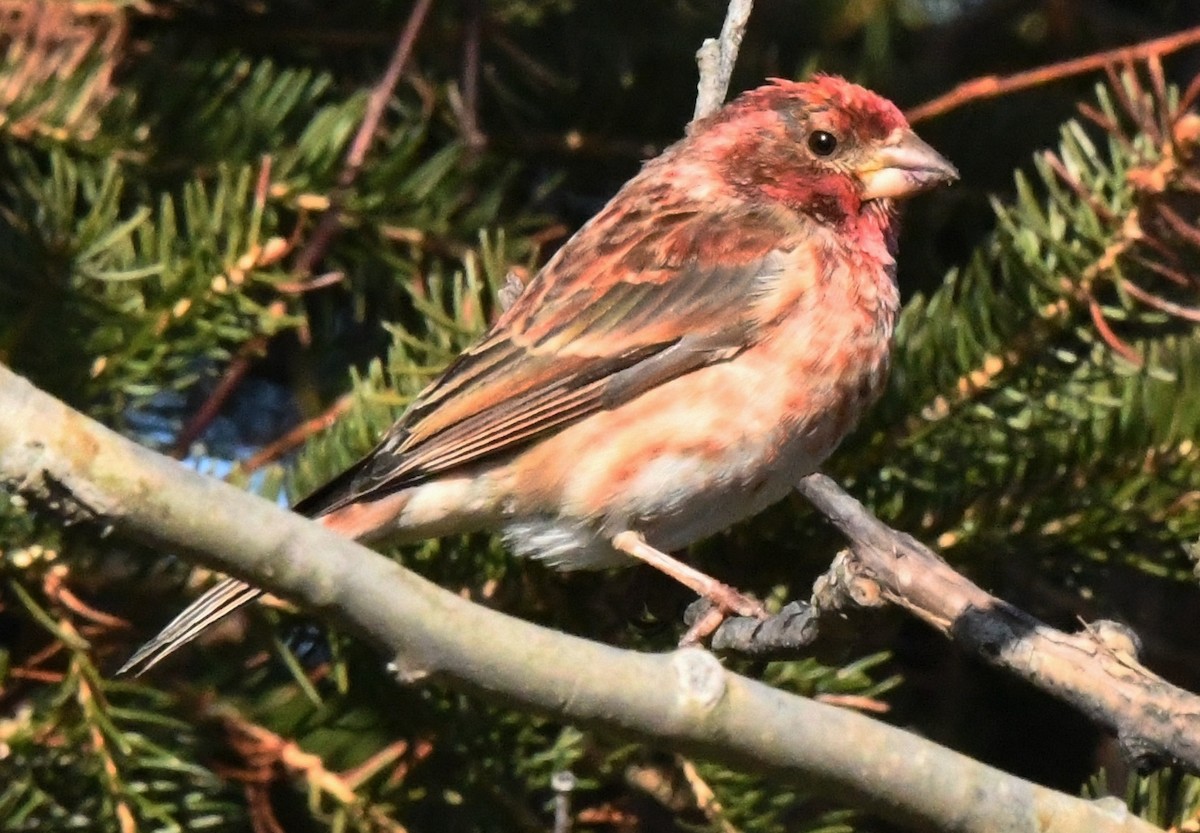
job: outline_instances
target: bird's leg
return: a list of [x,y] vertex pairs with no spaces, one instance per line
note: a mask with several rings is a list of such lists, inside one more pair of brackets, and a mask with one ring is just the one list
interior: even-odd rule
[[729,613],[762,619],[769,617],[766,609],[756,600],[661,551],[648,544],[640,533],[625,530],[612,538],[614,548],[643,562],[664,573],[713,603],[714,607],[699,617],[681,640],[681,644],[694,644],[713,632]]
[[693,620],[688,629],[678,642],[680,647],[698,644],[714,633],[727,618],[727,611],[703,597],[697,601],[705,606]]

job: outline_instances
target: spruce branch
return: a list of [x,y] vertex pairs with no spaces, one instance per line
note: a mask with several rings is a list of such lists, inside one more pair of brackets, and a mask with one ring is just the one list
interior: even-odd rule
[[[8,829],[77,829],[80,818],[87,818],[95,828],[134,833],[150,822],[163,829],[196,829],[203,826],[220,826],[241,812],[215,798],[221,788],[210,771],[187,760],[187,753],[195,753],[196,742],[189,725],[167,715],[161,694],[139,686],[105,679],[93,661],[93,653],[121,623],[81,603],[66,587],[66,566],[58,563],[43,576],[41,595],[18,578],[8,581],[1,597],[10,595],[49,640],[18,667],[6,669],[0,684],[0,697],[10,702],[27,702],[41,707],[16,709],[0,723],[5,755],[0,756],[0,808]],[[78,783],[92,781],[93,791],[79,792]],[[180,776],[178,780],[162,777],[168,770]]]
[[91,142],[101,131],[101,113],[119,94],[112,78],[124,55],[128,39],[129,11],[126,5],[73,2],[44,3],[39,0],[0,0],[0,129],[23,141],[41,138],[57,143]]
[[[310,805],[335,828],[345,826],[370,833],[405,833],[406,828],[392,817],[385,807],[371,804],[355,791],[361,776],[330,771],[319,756],[304,750],[296,742],[252,722],[229,708],[217,714],[227,735],[230,748],[240,759],[239,766],[222,768],[221,775],[243,784],[255,830],[283,830],[272,804],[272,788],[279,781],[289,779],[306,786]],[[407,751],[407,742],[399,741],[388,746],[371,762],[377,769],[394,762]],[[325,803],[332,803],[332,810],[322,810]]]
[[395,562],[232,486],[207,478],[127,440],[65,406],[5,368],[0,370],[0,482],[33,500],[52,498],[63,517],[102,519],[115,533],[175,550],[299,602],[345,625],[391,657],[389,669],[401,685],[440,683],[522,709],[666,745],[683,752],[755,770],[879,812],[910,827],[998,833],[1034,829],[1037,819],[1054,819],[1055,830],[1131,833],[1158,829],[1129,814],[1120,801],[1089,802],[1031,784],[908,733],[858,714],[797,697],[727,671],[708,653],[691,648],[657,656],[619,650],[546,629],[473,604],[418,577]]
[[[1082,116],[1104,130],[1107,148],[1100,147],[1078,122],[1065,124],[1059,148],[1035,157],[1036,177],[1017,176],[1017,198],[1012,204],[993,203],[1000,224],[994,236],[961,271],[952,272],[941,289],[928,298],[917,296],[906,307],[897,328],[896,363],[895,410],[885,418],[873,450],[875,464],[882,464],[897,449],[913,449],[944,437],[973,412],[994,406],[1005,390],[1033,384],[1041,363],[1068,345],[1080,364],[1114,379],[1141,379],[1113,371],[1090,346],[1097,341],[1129,367],[1139,368],[1173,336],[1186,336],[1199,313],[1194,300],[1200,286],[1191,273],[1200,242],[1195,219],[1200,200],[1200,180],[1195,173],[1200,143],[1200,117],[1186,109],[1190,95],[1179,96],[1160,81],[1161,69],[1153,58],[1140,75],[1131,69],[1098,90],[1098,107],[1080,105]],[[1151,360],[1146,373],[1160,372]]]

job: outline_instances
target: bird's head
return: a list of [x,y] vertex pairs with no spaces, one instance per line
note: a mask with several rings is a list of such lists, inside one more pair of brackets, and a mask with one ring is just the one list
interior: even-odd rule
[[869,205],[889,210],[892,202],[958,178],[957,169],[912,131],[900,110],[890,101],[862,87],[835,76],[818,76],[803,82],[778,80],[745,93],[715,114],[694,124],[689,139],[691,146],[715,162],[728,184],[745,199],[774,201],[824,222],[836,223],[860,214]]

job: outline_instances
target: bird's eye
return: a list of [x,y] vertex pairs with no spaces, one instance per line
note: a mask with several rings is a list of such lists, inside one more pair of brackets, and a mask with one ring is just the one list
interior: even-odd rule
[[828,131],[818,130],[810,134],[808,140],[808,147],[815,154],[823,157],[831,155],[838,148],[838,138]]

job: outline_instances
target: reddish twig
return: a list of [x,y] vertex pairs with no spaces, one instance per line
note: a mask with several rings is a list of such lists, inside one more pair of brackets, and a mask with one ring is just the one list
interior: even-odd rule
[[60,604],[69,611],[107,629],[129,629],[131,626],[129,622],[86,604],[67,587],[64,580],[67,570],[65,566],[60,565],[47,571],[43,579],[43,590],[47,598]]
[[329,427],[339,418],[349,410],[353,402],[351,395],[345,395],[337,400],[331,407],[321,414],[302,423],[289,431],[284,435],[266,446],[240,464],[241,470],[246,473],[253,472],[278,459],[300,445],[311,436]]
[[1135,253],[1133,257],[1136,262],[1176,285],[1186,287],[1191,285],[1192,279],[1181,270],[1173,268],[1153,259]]
[[357,789],[385,768],[390,766],[406,755],[409,749],[409,742],[403,737],[385,746],[370,756],[364,761],[358,765],[341,773],[342,780],[352,789]]
[[694,763],[690,759],[677,755],[676,761],[680,772],[692,794],[697,808],[702,812],[712,828],[718,829],[723,833],[739,833],[739,829],[729,821],[723,808],[711,786],[703,779]]
[[252,781],[246,781],[244,787],[247,805],[254,833],[288,833],[279,821],[275,813],[270,796],[269,782],[264,784]]
[[1200,231],[1184,218],[1169,205],[1164,202],[1156,206],[1157,213],[1171,228],[1177,234],[1192,246],[1200,248]]
[[1190,110],[1200,93],[1200,75],[1195,76],[1185,90],[1178,104],[1177,113],[1184,113]]
[[172,449],[172,455],[178,459],[186,457],[193,443],[202,435],[219,413],[224,405],[246,376],[256,359],[265,351],[269,337],[261,334],[253,337],[243,344],[236,355],[230,362],[220,380],[209,396],[180,432]]
[[295,281],[280,283],[275,286],[276,291],[286,294],[301,294],[345,282],[345,273],[338,271],[333,271],[312,278],[305,281]]
[[1089,294],[1086,299],[1090,315],[1097,332],[1109,347],[1128,361],[1138,367],[1143,366],[1143,360],[1136,350],[1118,336],[1108,323],[1103,313],[1100,302]]
[[[221,714],[230,747],[242,759],[243,766],[221,765],[216,770],[225,777],[243,782],[248,798],[256,802],[255,810],[266,823],[276,819],[268,787],[283,777],[301,780],[308,786],[310,793],[330,797],[348,811],[355,826],[390,833],[404,833],[405,827],[389,816],[385,808],[368,804],[355,793],[354,786],[342,775],[327,768],[319,756],[303,750],[297,742],[251,722],[232,711]],[[406,746],[402,741],[385,748],[380,754],[387,760],[393,760]],[[361,777],[367,771],[360,768],[353,771]]]
[[1101,201],[1098,195],[1084,185],[1076,176],[1072,175],[1060,158],[1053,152],[1047,151],[1042,154],[1043,160],[1059,178],[1064,183],[1071,189],[1079,200],[1084,203],[1103,220],[1111,224],[1115,224],[1117,219],[1113,212]]
[[264,154],[261,159],[261,163],[254,193],[254,209],[260,214],[265,208],[270,191],[271,177],[271,172],[273,164],[273,157],[269,154]]
[[[1103,67],[1109,91],[1115,96],[1120,107],[1134,122],[1138,128],[1150,137],[1155,146],[1160,146],[1163,139],[1155,119],[1147,113],[1144,98],[1140,95],[1141,87],[1140,82],[1131,71],[1118,72],[1116,66],[1110,63]],[[1133,81],[1138,95],[1132,97],[1124,82],[1125,78]]]
[[417,0],[402,30],[395,49],[383,75],[371,91],[363,119],[347,153],[328,207],[322,215],[307,244],[298,255],[294,264],[294,272],[303,277],[311,273],[316,263],[320,261],[340,229],[340,217],[343,206],[345,191],[353,185],[359,174],[386,107],[411,57],[416,42],[433,0]]
[[471,151],[480,151],[486,144],[486,138],[479,126],[479,86],[484,6],[482,0],[464,0],[465,27],[463,46],[462,91],[462,104],[460,116],[460,125],[465,142]]
[[1184,306],[1160,297],[1142,288],[1133,282],[1126,280],[1121,284],[1122,288],[1132,296],[1149,306],[1175,317],[1195,323],[1200,323],[1200,308]]
[[1125,153],[1131,156],[1136,156],[1136,152],[1130,140],[1116,121],[1094,107],[1084,102],[1076,103],[1076,110],[1085,118],[1093,123],[1118,142]]
[[[186,456],[195,440],[201,436],[242,381],[255,360],[267,349],[268,336],[260,334],[243,343],[210,396],[180,432],[172,449],[172,455],[180,459]],[[271,237],[261,244],[255,240],[248,251],[241,256],[228,271],[215,277],[213,286],[223,293],[230,284],[241,285],[250,270],[272,265],[284,258],[291,248],[291,243],[279,237]],[[260,217],[268,199],[273,156],[263,155],[254,192],[254,213]],[[284,307],[278,302],[270,308],[271,315],[283,315]]]
[[863,712],[875,714],[887,714],[891,708],[890,704],[879,699],[860,695],[832,693],[821,693],[814,696],[817,701],[828,704]]
[[8,670],[7,675],[12,678],[19,679],[48,684],[58,684],[62,682],[66,676],[64,672],[44,670],[22,666],[18,666]]
[[908,111],[908,120],[914,124],[942,115],[973,101],[998,97],[1073,76],[1101,70],[1114,64],[1131,63],[1165,55],[1200,43],[1200,26],[1166,36],[1006,76],[988,75],[963,82],[950,91]]
[[408,776],[410,772],[432,754],[434,750],[434,742],[427,737],[416,741],[410,754],[401,759],[389,775],[383,787],[389,790],[401,784]]
[[24,660],[24,667],[31,669],[36,668],[54,657],[66,646],[61,640],[54,640]]

